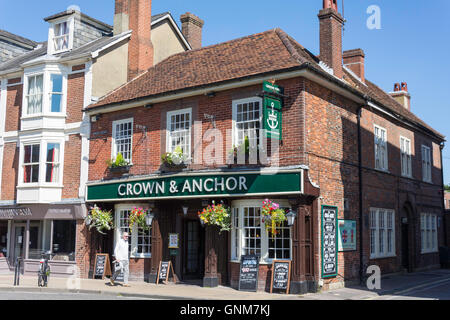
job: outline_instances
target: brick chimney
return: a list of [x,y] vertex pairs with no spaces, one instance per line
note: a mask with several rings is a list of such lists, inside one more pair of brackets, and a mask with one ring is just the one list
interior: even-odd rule
[[115,0],[114,33],[116,35],[132,29],[132,33],[130,41],[128,45],[128,80],[132,79],[141,73],[144,72],[153,66],[153,57],[154,53],[153,46],[151,39],[151,10],[152,0]]
[[394,92],[390,92],[389,95],[392,97],[406,109],[411,112],[411,96],[408,91],[407,83],[405,82],[400,83],[396,83],[394,86]]
[[342,52],[342,31],[344,20],[338,10],[337,0],[323,0],[323,9],[320,11],[318,16],[320,21],[320,59],[334,70],[334,75],[339,78],[343,78],[343,72],[342,61],[343,57]]
[[188,13],[182,14],[180,18],[182,25],[182,32],[188,42],[191,46],[193,50],[198,49],[202,47],[202,29],[204,25],[204,21],[195,15],[191,13],[187,12]]
[[361,49],[354,49],[352,50],[344,51],[343,56],[343,64],[359,77],[364,84],[365,81],[365,75],[364,71],[365,63],[365,54],[363,50]]

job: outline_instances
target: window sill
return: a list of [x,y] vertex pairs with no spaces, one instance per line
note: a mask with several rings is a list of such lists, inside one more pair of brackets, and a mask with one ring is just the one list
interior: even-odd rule
[[130,259],[151,259],[151,254],[144,254],[146,255],[142,254],[144,255],[136,255],[130,256]]
[[392,255],[380,256],[370,256],[370,260],[385,259],[394,258],[398,256],[395,254]]
[[55,184],[44,184],[34,183],[32,184],[21,184],[17,186],[17,189],[23,189],[42,188],[50,188],[61,189],[65,187],[63,185]]
[[384,173],[390,174],[390,171],[387,169],[374,168],[374,170]]
[[440,252],[437,250],[434,251],[421,251],[422,256],[423,255],[428,254],[436,254]]
[[47,117],[48,118],[65,118],[68,116],[64,113],[60,112],[61,113],[42,113],[29,115],[25,115],[20,118],[22,120],[34,119],[39,118]]
[[[260,260],[259,265],[272,265],[273,261],[292,261],[292,259],[267,259],[263,261],[261,261]],[[240,264],[240,260],[232,259],[228,262]]]

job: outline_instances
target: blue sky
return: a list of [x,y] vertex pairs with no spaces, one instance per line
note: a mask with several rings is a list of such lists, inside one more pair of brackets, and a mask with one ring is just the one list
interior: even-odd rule
[[[345,16],[347,20],[343,41],[344,49],[362,48],[366,54],[366,77],[387,91],[392,91],[394,83],[406,81],[412,97],[412,111],[430,125],[450,138],[450,105],[448,95],[450,88],[450,1],[446,0],[420,1],[402,0],[345,0]],[[256,0],[232,0],[222,1],[200,0],[191,1],[181,0],[153,0],[153,14],[170,11],[177,21],[182,13],[189,11],[205,20],[203,45],[209,45],[268,30],[276,27],[280,27],[308,49],[317,54],[319,50],[319,34],[317,14],[322,5],[322,0],[286,0],[282,1]],[[78,5],[84,13],[109,24],[113,24],[114,0],[42,0],[38,1],[22,0],[7,1],[0,0],[0,28],[36,41],[46,41],[48,27],[43,18],[66,9],[70,5]],[[370,5],[378,5],[381,10],[381,30],[369,30],[365,24],[370,15],[365,12]],[[445,182],[450,185],[450,141],[444,152],[444,168]],[[340,9],[343,1],[339,0]]]

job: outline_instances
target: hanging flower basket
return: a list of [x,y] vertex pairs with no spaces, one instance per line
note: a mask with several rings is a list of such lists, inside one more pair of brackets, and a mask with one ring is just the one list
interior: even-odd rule
[[273,201],[267,199],[263,201],[262,214],[262,221],[265,225],[267,232],[272,232],[273,236],[277,234],[276,228],[282,226],[287,219],[286,214],[284,210],[280,208],[279,204],[273,202]]
[[111,231],[114,227],[114,220],[112,212],[110,211],[101,210],[100,208],[95,205],[90,211],[88,216],[85,218],[85,222],[89,229],[95,228],[101,234],[106,235],[105,231]]
[[148,214],[148,210],[141,208],[137,208],[135,207],[131,212],[129,216],[129,227],[132,232],[142,229],[144,232],[149,230],[150,228],[146,223],[146,217]]
[[220,234],[224,231],[231,231],[231,208],[226,208],[223,204],[216,205],[213,201],[213,205],[206,208],[201,212],[198,213],[200,220],[204,223],[208,225],[214,225],[220,227]]

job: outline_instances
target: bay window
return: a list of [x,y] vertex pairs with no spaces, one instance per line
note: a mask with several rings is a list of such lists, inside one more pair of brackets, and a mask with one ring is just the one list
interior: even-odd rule
[[28,88],[26,96],[27,106],[27,114],[30,115],[41,113],[43,108],[43,74],[38,75],[28,76],[27,81],[28,79],[27,86]]
[[48,143],[47,145],[46,162],[46,180],[44,180],[48,183],[58,182],[59,180],[59,153],[60,148],[59,144],[55,143]]
[[437,215],[433,214],[425,213],[421,213],[421,235],[422,253],[428,253],[437,252],[438,250],[437,224]]
[[373,259],[379,258],[390,257],[395,256],[395,213],[393,210],[372,208],[370,211],[370,258]]
[[113,121],[113,139],[112,158],[116,159],[117,155],[120,153],[127,162],[130,163],[132,162],[132,148],[133,126],[133,119],[127,119],[125,120]]
[[[151,258],[151,235],[152,233],[151,226],[147,232],[143,228],[139,228],[132,232],[129,227],[129,217],[132,210],[135,206],[125,205],[117,205],[115,217],[117,226],[115,238],[115,244],[122,235],[125,232],[129,233],[129,256],[132,258]],[[136,205],[136,207],[143,207],[143,205]]]
[[190,109],[186,109],[169,112],[167,114],[167,152],[171,153],[175,151],[177,147],[180,147],[184,155],[189,159],[191,158],[191,138],[192,116],[192,109],[188,108]]
[[53,113],[58,113],[62,111],[62,107],[63,87],[63,76],[59,74],[51,74],[50,79],[51,84],[50,101],[50,111]]
[[23,180],[24,183],[39,183],[40,151],[40,144],[35,144],[33,145],[24,145],[23,170],[24,173]]
[[[282,260],[290,260],[292,256],[291,228],[286,223],[281,226],[276,228],[275,234],[266,231],[265,225],[262,221],[262,204],[263,200],[239,200],[233,202],[232,209],[232,229],[231,233],[232,245],[232,260],[239,261],[242,255],[255,255],[260,257],[261,262],[270,263],[273,259]],[[286,202],[283,207],[283,201],[277,201],[286,211],[290,208]]]

